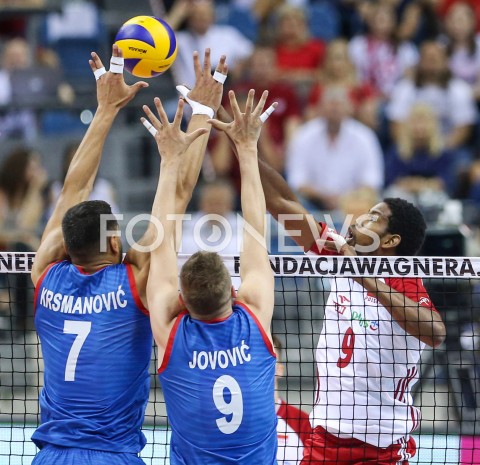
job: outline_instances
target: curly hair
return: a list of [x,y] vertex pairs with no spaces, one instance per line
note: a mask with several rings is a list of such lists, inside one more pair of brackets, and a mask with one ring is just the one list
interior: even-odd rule
[[401,237],[401,241],[396,250],[396,254],[400,256],[412,256],[417,254],[424,242],[426,235],[426,230],[427,226],[424,217],[418,208],[411,203],[401,198],[387,198],[382,201],[387,204],[391,212],[388,223],[388,232],[392,234],[397,234]]

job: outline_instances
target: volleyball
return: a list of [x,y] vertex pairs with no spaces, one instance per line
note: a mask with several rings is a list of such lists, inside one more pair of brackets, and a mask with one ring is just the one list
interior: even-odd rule
[[123,52],[125,69],[136,77],[145,78],[151,78],[162,74],[172,65],[177,55],[177,43],[174,31],[166,22],[158,18],[150,16],[136,16],[124,23],[116,35],[115,42]]

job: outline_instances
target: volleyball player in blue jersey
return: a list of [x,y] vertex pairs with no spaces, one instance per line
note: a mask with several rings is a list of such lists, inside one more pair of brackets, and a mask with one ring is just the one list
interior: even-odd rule
[[[93,53],[90,64],[97,80],[98,107],[94,118],[70,166],[62,192],[53,214],[46,227],[32,270],[32,279],[35,286],[35,324],[40,338],[45,367],[44,384],[40,397],[41,423],[31,438],[41,450],[34,459],[34,465],[54,464],[65,465],[125,465],[144,464],[138,456],[146,441],[141,429],[150,388],[149,365],[151,357],[152,337],[145,293],[150,255],[131,248],[123,261],[117,221],[106,221],[107,231],[102,231],[101,215],[111,215],[110,205],[100,201],[87,201],[97,173],[105,139],[119,110],[125,106],[146,83],[141,82],[129,87],[125,84],[120,50],[114,45],[110,71],[106,72],[98,56]],[[193,57],[198,79],[192,93],[205,104],[220,104],[223,87],[210,75],[210,58],[207,50],[204,67],[209,73],[202,73],[197,54]],[[207,137],[189,150],[190,166],[182,172],[182,185],[195,185]],[[210,126],[205,115],[192,118],[189,128]],[[147,246],[154,237],[154,228],[150,226],[141,242]],[[224,56],[216,69],[226,73]],[[208,130],[192,132],[190,141]]]
[[241,201],[245,223],[243,245],[240,261],[242,283],[237,296],[233,297],[231,278],[219,255],[209,252],[198,252],[190,257],[180,271],[180,299],[178,289],[178,269],[174,238],[174,225],[168,214],[179,211],[175,196],[179,170],[184,161],[179,145],[173,142],[184,136],[179,132],[180,114],[170,125],[159,100],[155,101],[159,116],[159,121],[148,108],[144,109],[157,131],[156,139],[161,157],[160,178],[152,214],[160,220],[164,230],[164,238],[160,246],[152,251],[150,271],[147,286],[147,298],[150,309],[153,333],[158,347],[159,373],[171,427],[170,464],[206,465],[221,464],[249,465],[256,464],[269,465],[276,464],[277,442],[274,393],[275,357],[270,332],[274,303],[274,280],[265,244],[265,201],[258,170],[257,143],[261,128],[260,116],[268,94],[264,92],[258,105],[253,109],[254,91],[249,92],[245,113],[241,113],[233,92],[229,95],[236,120],[229,125],[211,119],[213,126],[227,133],[238,149],[241,174]]

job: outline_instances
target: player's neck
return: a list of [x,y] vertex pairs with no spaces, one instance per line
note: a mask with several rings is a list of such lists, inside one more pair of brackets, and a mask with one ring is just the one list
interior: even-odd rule
[[96,272],[105,267],[113,265],[118,264],[118,261],[116,257],[109,255],[104,255],[90,259],[82,259],[71,257],[71,263],[76,266],[82,269],[83,272],[87,274],[92,274]]
[[203,321],[209,321],[222,320],[228,318],[232,313],[232,304],[233,303],[229,302],[219,309],[213,312],[205,314],[198,314],[190,310],[189,312],[192,318]]

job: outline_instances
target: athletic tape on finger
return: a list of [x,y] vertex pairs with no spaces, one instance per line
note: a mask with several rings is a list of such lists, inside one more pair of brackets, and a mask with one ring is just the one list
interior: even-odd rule
[[147,120],[143,120],[142,122],[145,127],[150,133],[151,134],[155,137],[157,133],[157,129],[148,121]]
[[275,110],[275,107],[272,105],[266,109],[260,116],[260,119],[263,124]]
[[96,69],[94,72],[95,79],[98,80],[102,75],[106,74],[106,70],[105,67],[101,67],[103,68]]
[[123,74],[124,66],[124,58],[122,57],[118,57],[112,56],[110,62],[110,67],[109,71],[116,74]]
[[190,91],[186,86],[182,85],[176,85],[176,89],[182,96],[192,108],[192,115],[200,114],[209,116],[209,118],[213,118],[215,113],[214,109],[193,100],[187,97],[187,96]]
[[228,76],[217,71],[215,71],[213,75],[213,79],[218,82],[222,84],[224,84],[225,81],[227,77]]

